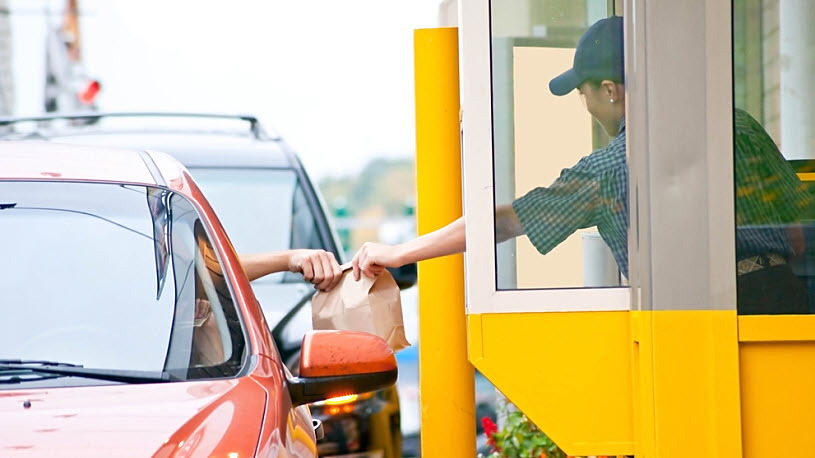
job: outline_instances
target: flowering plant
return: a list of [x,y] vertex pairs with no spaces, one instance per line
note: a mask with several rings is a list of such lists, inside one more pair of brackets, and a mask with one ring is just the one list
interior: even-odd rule
[[486,416],[481,418],[481,422],[484,433],[487,439],[487,443],[493,451],[499,451],[496,442],[494,435],[498,432],[497,426],[490,417]]
[[486,458],[500,458],[504,457],[519,458],[566,458],[566,454],[547,436],[534,425],[522,412],[516,410],[508,413],[502,429],[498,429],[497,425],[488,417],[483,417],[481,421],[487,441],[491,448],[491,452]]

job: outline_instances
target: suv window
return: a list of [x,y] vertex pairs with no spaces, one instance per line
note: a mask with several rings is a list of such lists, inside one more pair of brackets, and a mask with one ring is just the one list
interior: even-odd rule
[[245,344],[244,331],[217,258],[196,211],[186,197],[158,188],[96,183],[0,182],[0,232],[4,237],[3,261],[0,266],[0,300],[5,316],[0,322],[0,358],[51,360],[104,369],[166,371],[180,379],[236,375],[243,365]]
[[[324,245],[321,240],[313,213],[294,171],[289,169],[194,168],[190,168],[191,172],[221,221],[237,251],[243,253],[274,251],[299,248],[323,249]],[[302,282],[302,276],[276,273],[258,280],[264,282]]]

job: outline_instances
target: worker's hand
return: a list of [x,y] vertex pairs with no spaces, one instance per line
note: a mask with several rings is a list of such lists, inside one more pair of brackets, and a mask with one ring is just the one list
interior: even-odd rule
[[375,278],[383,272],[386,267],[399,267],[403,264],[399,255],[399,246],[386,245],[378,243],[366,242],[362,246],[353,257],[352,263],[354,276],[355,280],[359,280],[362,273],[371,278]]
[[329,291],[339,282],[342,276],[342,271],[333,253],[320,250],[298,249],[300,250],[293,250],[289,258],[288,264],[290,272],[301,273],[305,280],[315,285],[315,288],[320,290]]

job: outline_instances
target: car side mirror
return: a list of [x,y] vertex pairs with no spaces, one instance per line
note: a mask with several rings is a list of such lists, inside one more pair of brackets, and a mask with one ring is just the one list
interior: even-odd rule
[[358,332],[331,330],[332,331],[310,331],[304,336],[301,351],[299,376],[287,380],[292,403],[296,406],[345,395],[374,391],[393,385],[397,378],[397,366],[393,351],[383,339],[371,334]]
[[406,289],[416,284],[417,280],[417,263],[410,263],[397,268],[387,268],[396,282],[400,290]]

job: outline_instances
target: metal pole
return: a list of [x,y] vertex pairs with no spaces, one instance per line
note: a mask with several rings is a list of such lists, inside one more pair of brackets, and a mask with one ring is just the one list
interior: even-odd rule
[[[464,293],[463,255],[456,255],[420,262],[418,266],[419,284],[419,359],[422,457],[475,457],[474,369],[467,359]],[[419,236],[440,228],[462,216],[461,162],[459,116],[458,41],[457,27],[414,30],[416,119],[417,218]]]

